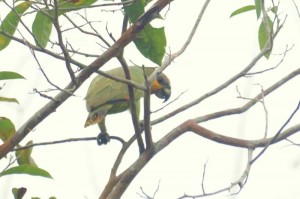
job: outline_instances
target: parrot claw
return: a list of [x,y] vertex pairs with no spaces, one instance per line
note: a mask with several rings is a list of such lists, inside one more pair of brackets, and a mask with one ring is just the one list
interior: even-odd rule
[[110,141],[110,137],[108,133],[106,133],[102,132],[98,134],[97,139],[97,143],[99,146],[105,144],[105,145]]

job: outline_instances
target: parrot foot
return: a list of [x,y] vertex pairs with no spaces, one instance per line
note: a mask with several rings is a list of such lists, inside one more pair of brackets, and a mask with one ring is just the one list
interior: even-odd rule
[[108,133],[104,132],[102,132],[98,134],[97,139],[97,143],[99,146],[105,144],[105,145],[110,141],[110,137]]

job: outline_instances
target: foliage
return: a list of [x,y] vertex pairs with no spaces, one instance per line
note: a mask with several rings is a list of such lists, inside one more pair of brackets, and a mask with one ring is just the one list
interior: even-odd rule
[[45,11],[42,10],[37,13],[34,21],[32,25],[32,32],[35,37],[36,41],[35,39],[36,45],[37,45],[43,48],[45,48],[47,45],[51,34],[52,28],[52,21],[50,17],[49,16],[50,12],[47,16],[46,14]]
[[256,9],[256,6],[254,5],[248,5],[243,7],[242,7],[238,9],[231,13],[230,17],[232,17],[236,15],[250,11]]
[[[6,80],[17,79],[23,79],[25,78],[21,75],[17,73],[8,71],[0,71],[0,81]],[[13,102],[18,103],[17,99],[13,98],[9,98],[0,96],[0,103],[1,101],[4,102]],[[2,89],[1,87],[0,91]]]
[[[32,25],[32,33],[37,46],[42,48],[46,48],[50,38],[54,21],[56,16],[60,16],[76,10],[87,8],[91,5],[97,2],[96,0],[78,0],[74,1],[64,0],[59,0],[55,6],[51,9],[46,5],[36,13],[34,21]],[[158,65],[161,65],[162,59],[165,53],[166,39],[165,35],[164,28],[155,28],[148,24],[145,29],[140,32],[134,42],[137,48],[144,56],[152,61]],[[11,36],[13,36],[16,30],[18,25],[22,18],[26,13],[26,11],[31,12],[33,11],[27,9],[31,6],[32,2],[26,1],[15,6],[5,18],[2,23],[0,30],[3,32],[0,36],[0,50],[5,49],[9,44],[11,40]],[[138,18],[140,16],[144,13],[144,9],[147,3],[143,0],[139,0],[125,7],[125,12],[128,16],[131,22],[135,22]]]
[[5,18],[1,24],[0,29],[0,31],[2,31],[6,34],[0,34],[0,51],[7,47],[9,44],[11,40],[12,39],[8,36],[14,34],[20,21],[20,16],[25,13],[26,10],[30,7],[31,3],[26,1],[26,2],[21,3],[14,8],[9,13]]
[[[50,178],[52,178],[50,174],[46,171],[38,167],[31,156],[32,150],[32,148],[26,148],[28,149],[20,150],[16,151],[15,156],[19,166],[11,167],[1,172],[0,173],[0,177],[7,176],[5,175],[20,174],[24,174],[43,177]],[[14,135],[16,131],[14,125],[9,119],[4,117],[0,117],[0,139],[4,142]],[[25,188],[21,188],[23,189],[17,189],[13,190],[13,191],[15,198],[21,199],[25,193],[26,191],[24,193]],[[26,145],[26,146],[33,145],[32,141],[29,141]]]
[[[267,46],[271,38],[270,37],[271,33],[269,32],[272,31],[273,27],[273,23],[269,17],[267,15],[267,22],[266,24],[263,20],[261,23],[259,28],[258,35],[259,46],[262,51],[265,47],[269,47]],[[271,51],[267,53],[265,55],[266,58],[269,58]]]
[[[137,38],[134,41],[135,44],[139,51],[147,58],[159,65],[161,65],[162,60],[165,54],[166,40],[164,28],[155,28],[153,27],[149,24],[147,24],[145,28],[137,34]],[[145,12],[144,10],[146,3],[144,0],[140,0],[136,1],[132,4],[128,6],[125,6],[124,10],[130,21],[133,23]],[[127,0],[123,0],[124,3]]]
[[[50,174],[46,171],[38,167],[37,165],[31,156],[32,148],[27,148],[27,149],[16,151],[15,156],[19,166],[11,167],[6,169],[0,173],[0,178],[7,175],[18,174],[24,174],[37,176],[49,178],[52,178]],[[0,116],[0,139],[4,142],[13,136],[16,132],[15,126],[12,121],[8,118]],[[7,18],[3,22],[1,27],[11,33],[16,30],[16,26],[19,22],[16,12],[11,11]],[[22,79],[26,79],[18,73],[9,71],[0,71],[0,81],[9,80]],[[27,189],[23,188],[18,189],[13,189],[13,194],[16,199],[21,199],[24,195]],[[27,2],[23,2],[16,7],[17,13],[19,14],[27,9]],[[13,98],[4,97],[0,97],[0,102],[12,102],[19,103],[17,99]],[[3,46],[5,47],[9,44],[10,40],[6,37],[0,34],[0,40],[5,41]],[[27,146],[33,144],[31,140],[25,145]]]
[[50,174],[46,171],[42,169],[35,166],[33,166],[28,164],[24,164],[14,167],[10,168],[0,173],[0,177],[7,175],[18,174],[26,174],[31,175],[44,177],[48,178],[52,178]]
[[[270,49],[270,46],[266,46],[269,42],[271,38],[272,37],[270,37],[273,31],[273,22],[270,18],[266,12],[264,17],[264,15],[262,16],[261,13],[263,12],[262,7],[262,1],[260,0],[255,0],[255,5],[250,5],[244,6],[238,9],[231,13],[230,17],[231,17],[250,11],[255,10],[257,19],[259,19],[261,18],[261,21],[258,32],[258,40],[259,46],[261,51],[262,50],[266,47],[269,47]],[[277,6],[274,6],[270,9],[268,10],[272,11],[275,15],[277,11]],[[270,51],[264,55],[268,59],[271,53],[271,51]]]
[[9,119],[4,117],[0,117],[0,139],[4,142],[10,138],[10,137],[14,135],[16,130],[15,131],[15,127],[14,125]]
[[[12,191],[14,198],[15,199],[22,199],[26,193],[27,192],[27,188],[22,187],[20,188],[13,188]],[[38,197],[31,197],[31,199],[41,199]],[[51,197],[48,199],[56,199],[56,197]]]

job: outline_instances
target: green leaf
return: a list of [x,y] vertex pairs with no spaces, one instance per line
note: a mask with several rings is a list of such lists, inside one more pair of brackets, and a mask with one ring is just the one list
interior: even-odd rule
[[242,7],[238,9],[231,13],[230,17],[232,17],[239,14],[253,10],[257,9],[256,8],[256,6],[254,5],[249,5]]
[[[130,22],[134,23],[144,12],[145,2],[145,0],[137,0],[135,1],[131,4],[124,7],[124,10],[126,14],[129,18]],[[125,3],[128,0],[123,0],[121,1]]]
[[4,117],[0,117],[0,139],[4,142],[8,139],[15,134],[16,131],[15,128],[14,124],[9,119]]
[[0,74],[0,80],[4,80],[15,79],[25,79],[23,76],[15,72],[5,71],[1,71]]
[[[31,156],[32,150],[33,148],[31,147],[23,150],[18,150],[16,151],[16,155],[17,161],[19,165],[24,165],[24,164],[33,166],[38,167],[37,165]],[[30,141],[25,145],[27,146],[32,145],[32,143],[34,142]]]
[[67,12],[77,10],[84,8],[86,8],[96,2],[98,0],[60,0],[58,1],[59,9],[59,15],[61,15]]
[[145,26],[144,30],[143,30],[137,34],[137,38],[133,41],[138,49],[143,55],[144,56],[152,61],[158,65],[161,65],[162,60],[165,53],[166,39],[165,35],[164,28],[154,28],[150,25],[149,24]]
[[[49,40],[51,34],[52,28],[52,21],[50,17],[54,18],[55,14],[54,13],[54,9],[46,11],[46,9],[43,9],[37,13],[32,26],[32,32],[36,39],[36,45],[40,46],[43,48],[45,48]],[[88,7],[90,5],[96,2],[98,0],[61,0],[59,1],[58,2],[58,8],[59,6],[58,12],[58,16],[59,16],[67,12],[77,10]]]
[[[258,34],[258,38],[260,50],[263,50],[268,43],[268,42],[270,39],[270,33],[268,32],[266,27],[263,21],[262,21],[259,28]],[[273,24],[270,18],[268,16],[267,18],[268,23],[267,26],[268,24],[268,29],[272,31],[273,27]],[[264,56],[268,59],[270,55],[271,51],[267,53]]]
[[[32,32],[36,39],[36,45],[41,46],[39,47],[45,48],[49,40],[51,34],[52,28],[52,22],[48,15],[43,12],[45,12],[47,11],[39,11],[36,15],[36,16],[32,25]],[[50,13],[49,15],[51,16]]]
[[19,104],[18,100],[14,98],[1,97],[0,95],[0,102],[11,102]]
[[27,1],[17,5],[14,9],[9,12],[9,13],[4,19],[0,27],[0,51],[7,47],[9,44],[11,40],[10,38],[5,36],[6,35],[1,34],[1,31],[5,32],[6,34],[13,35],[15,32],[20,21],[20,18],[25,11],[30,7],[31,3],[28,1]]
[[12,192],[14,196],[14,199],[22,199],[25,194],[27,190],[26,188],[22,187],[20,188],[14,188],[13,187]]
[[26,174],[30,175],[44,177],[53,179],[52,178],[52,176],[46,171],[40,168],[31,165],[27,165],[25,164],[23,165],[22,165],[10,168],[0,173],[0,177],[7,175],[18,174]]
[[[154,28],[150,24],[146,25],[144,29],[137,34],[137,38],[134,41],[134,42],[136,46],[143,56],[149,59],[155,63],[159,65],[161,65],[162,60],[165,53],[166,42],[166,38],[164,30],[164,28]],[[132,23],[136,21],[144,12],[144,10],[145,4],[149,2],[150,1],[141,0],[137,0],[133,3],[124,7],[124,10],[129,19]],[[122,0],[123,2],[126,0]]]
[[261,14],[262,8],[262,0],[255,0],[255,5],[256,11],[257,19],[259,19]]
[[[19,79],[26,79],[23,76],[17,73],[8,71],[0,71],[0,81],[3,80]],[[3,97],[0,96],[0,101],[3,102],[11,102],[18,103],[17,99],[13,98]]]

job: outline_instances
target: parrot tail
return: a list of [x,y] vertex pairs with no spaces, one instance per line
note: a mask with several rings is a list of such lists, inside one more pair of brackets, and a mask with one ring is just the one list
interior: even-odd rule
[[84,127],[88,127],[88,126],[96,124],[102,121],[105,117],[107,113],[105,110],[105,114],[103,110],[98,110],[100,111],[94,111],[90,113],[89,114],[84,126]]

